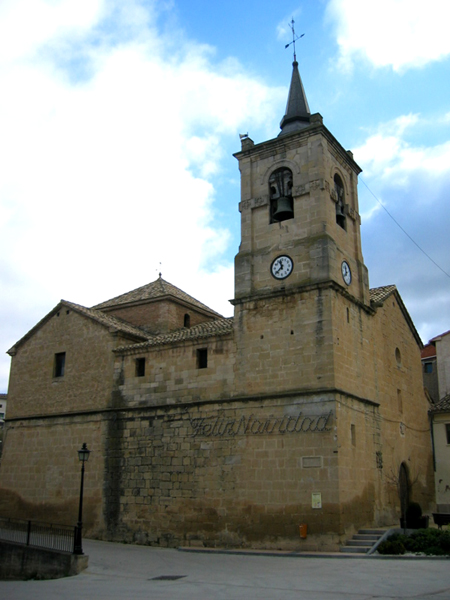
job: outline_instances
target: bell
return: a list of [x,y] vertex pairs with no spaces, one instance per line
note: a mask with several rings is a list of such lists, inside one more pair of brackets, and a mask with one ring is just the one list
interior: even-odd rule
[[288,219],[293,218],[294,216],[291,199],[283,196],[277,200],[277,205],[276,209],[273,214],[273,218],[278,221],[282,221]]
[[345,217],[345,215],[342,204],[338,203],[337,205],[336,203],[336,216],[339,217]]

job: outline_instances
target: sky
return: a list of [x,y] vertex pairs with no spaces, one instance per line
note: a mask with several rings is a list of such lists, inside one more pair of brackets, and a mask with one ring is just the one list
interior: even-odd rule
[[257,143],[276,137],[285,109],[292,68],[291,19],[295,21],[297,60],[311,111],[322,115],[325,125],[363,168],[358,182],[363,253],[371,288],[395,283],[424,343],[450,328],[450,38],[448,34],[449,0],[429,0],[425,6],[417,0],[217,0],[1,0],[0,13],[0,392],[7,392],[10,361],[7,350],[63,299],[88,307],[156,280],[159,275],[225,316],[231,316],[234,291],[234,259],[240,240],[238,163],[232,154],[240,150],[239,134],[246,133]]

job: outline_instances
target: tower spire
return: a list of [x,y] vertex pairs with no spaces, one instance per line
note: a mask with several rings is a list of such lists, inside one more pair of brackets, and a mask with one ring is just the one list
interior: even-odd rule
[[296,59],[296,55],[295,42],[305,34],[296,37],[294,25],[294,20],[293,18],[290,25],[292,32],[293,38],[292,42],[286,44],[285,49],[293,45],[294,54],[293,69],[290,87],[286,109],[286,112],[280,124],[281,131],[279,135],[289,134],[301,130],[309,125],[310,117],[310,111],[306,96],[298,69],[298,63]]

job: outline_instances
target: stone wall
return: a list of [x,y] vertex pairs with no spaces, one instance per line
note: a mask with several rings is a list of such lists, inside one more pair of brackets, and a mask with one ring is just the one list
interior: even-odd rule
[[[45,414],[57,414],[104,407],[109,405],[111,399],[113,360],[112,350],[116,344],[121,343],[120,336],[114,338],[108,330],[92,320],[63,306],[60,311],[54,314],[28,339],[18,347],[11,364],[10,386],[8,392],[8,419]],[[54,377],[55,353],[65,353],[65,363],[64,376]]]
[[[116,407],[133,407],[199,401],[206,401],[232,397],[234,390],[235,355],[233,335],[227,335],[195,340],[190,340],[158,346],[148,346],[134,350],[117,353],[115,363],[115,398],[114,402]],[[198,368],[198,350],[207,349],[207,368]],[[136,358],[145,358],[145,375],[141,377],[136,376]]]
[[157,334],[170,332],[185,326],[185,314],[189,315],[191,327],[201,323],[209,321],[213,319],[212,315],[195,309],[191,306],[187,306],[168,300],[160,300],[156,302],[149,302],[127,306],[117,306],[111,309],[104,309],[107,313],[122,319],[139,327],[143,327],[149,332],[156,335]]
[[33,579],[38,580],[53,579],[76,575],[88,567],[88,556],[84,555],[77,555],[50,550],[20,545],[0,540],[0,580],[26,580]]
[[[334,436],[335,419],[333,397],[309,396],[290,399],[269,399],[264,402],[235,402],[186,405],[182,407],[151,408],[119,412],[117,418],[121,423],[121,441],[114,449],[116,462],[120,467],[120,517],[109,531],[110,539],[124,539],[135,542],[165,545],[248,546],[276,547],[280,545],[294,548],[299,542],[298,525],[307,521],[311,535],[310,548],[335,547],[340,524],[337,457]],[[321,508],[312,508],[312,494],[321,494]]]
[[78,517],[81,466],[77,452],[85,442],[91,454],[85,468],[83,522],[85,531],[91,535],[103,527],[103,492],[105,473],[104,449],[107,444],[104,417],[101,413],[27,420],[8,421],[6,430],[5,449],[1,464],[0,514],[8,517],[70,525],[76,525]]

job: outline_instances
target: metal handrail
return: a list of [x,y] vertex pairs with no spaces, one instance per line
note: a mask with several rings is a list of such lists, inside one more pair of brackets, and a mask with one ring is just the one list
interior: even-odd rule
[[39,522],[0,517],[0,540],[13,542],[23,545],[74,553],[74,547],[77,531],[77,527]]

